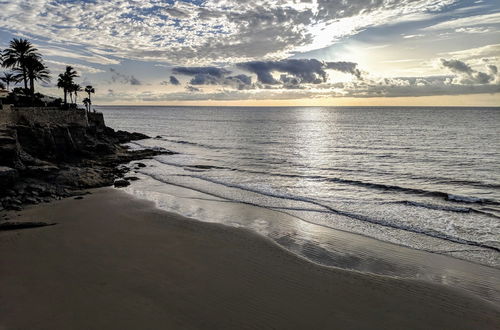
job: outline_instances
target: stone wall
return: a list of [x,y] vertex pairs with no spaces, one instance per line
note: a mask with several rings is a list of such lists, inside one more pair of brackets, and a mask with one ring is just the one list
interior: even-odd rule
[[90,125],[95,127],[100,130],[104,130],[106,128],[104,118],[103,113],[97,112],[89,112],[88,114],[87,112],[88,120],[88,121]]
[[18,108],[4,109],[0,110],[0,125],[14,125],[21,124],[34,125],[36,124],[44,126],[53,124],[62,125],[75,125],[85,127],[89,126],[86,110],[84,109],[72,109],[64,110],[66,109],[43,107],[45,108],[32,107],[27,108]]

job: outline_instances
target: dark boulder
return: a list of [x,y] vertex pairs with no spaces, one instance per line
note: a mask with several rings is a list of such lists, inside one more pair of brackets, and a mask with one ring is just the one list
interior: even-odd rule
[[126,181],[128,180],[119,179],[114,182],[114,187],[119,188],[121,188],[126,187],[130,185],[130,182]]
[[16,181],[18,177],[18,171],[12,168],[4,166],[0,166],[0,194],[2,194],[2,190],[6,190],[7,188],[12,186]]

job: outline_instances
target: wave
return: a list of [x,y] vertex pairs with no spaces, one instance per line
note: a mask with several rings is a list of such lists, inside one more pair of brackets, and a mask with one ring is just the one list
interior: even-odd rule
[[[455,179],[443,177],[436,177],[416,176],[413,174],[404,175],[402,176],[414,180],[422,180],[431,181],[437,184],[443,184],[448,185],[452,184],[463,185],[474,187],[493,189],[500,189],[500,184],[490,183],[480,181]],[[174,143],[196,146],[214,150],[224,150],[245,149],[221,146],[216,146],[202,143],[173,139],[162,136],[160,139],[166,141]],[[379,171],[369,171],[365,169],[353,169],[333,167],[326,168],[318,167],[311,167],[312,170],[329,171],[352,172],[385,175],[389,174]],[[451,201],[456,198],[454,194],[449,194],[450,196],[444,196],[445,193],[439,192],[430,192],[433,193],[438,193],[442,197],[447,198]],[[456,199],[457,202],[465,202],[467,203],[475,197],[470,197],[464,196],[465,198],[461,200]],[[340,146],[336,148],[347,149],[358,149],[361,147],[351,146]],[[490,203],[492,200],[484,199],[477,199],[473,202],[486,203]],[[293,166],[302,167],[304,164],[295,164],[288,161],[282,161]],[[376,155],[377,158],[382,158],[391,157],[392,155],[385,154],[383,155]],[[399,148],[390,148],[388,149],[401,150],[407,150],[406,146]],[[269,141],[261,144],[279,144],[279,142]],[[256,160],[264,161],[268,161],[268,159],[261,159]],[[385,185],[384,189],[390,187],[390,185]],[[334,178],[334,180],[343,180],[340,178]],[[372,149],[384,149],[374,147]],[[408,188],[400,187],[404,189],[411,189],[413,188]],[[375,183],[369,183],[373,185],[378,185]],[[276,162],[276,164],[281,164],[281,162]],[[239,169],[230,169],[234,171]]]
[[[500,220],[500,216],[490,212],[469,207],[458,207],[426,203],[411,201],[396,201],[394,202],[388,202],[385,204],[402,204],[429,209],[436,210],[451,212],[462,213],[476,213],[485,215],[490,217],[499,218]],[[492,211],[496,211],[493,208]]]
[[[500,248],[498,247],[464,238],[454,236],[432,229],[418,228],[410,225],[402,224],[398,224],[380,219],[373,218],[360,214],[339,210],[311,199],[304,197],[290,195],[277,193],[273,193],[236,184],[229,183],[196,175],[175,175],[181,177],[189,177],[212,183],[221,185],[229,188],[233,188],[255,193],[274,198],[305,202],[319,207],[323,209],[315,209],[287,208],[291,210],[306,210],[309,212],[314,212],[329,213],[344,216],[352,219],[399,230],[410,232],[444,240],[455,243],[489,249],[500,253]],[[261,207],[274,210],[287,209],[283,208],[263,205],[243,200],[231,198],[227,196],[216,194],[192,187],[171,182],[159,176],[141,171],[141,173],[163,183],[181,187],[193,190],[216,197],[239,203]],[[326,228],[335,229],[326,225],[313,222],[298,218],[302,221],[321,226]]]
[[267,172],[220,166],[196,165],[183,165],[162,160],[157,158],[156,160],[161,163],[168,165],[184,168],[194,167],[198,166],[198,168],[205,167],[205,169],[214,169],[235,171],[245,173],[270,176],[305,179],[339,183],[349,185],[354,185],[374,189],[386,191],[392,191],[421,196],[430,197],[437,197],[451,202],[472,204],[491,205],[500,205],[497,201],[487,199],[468,196],[461,196],[439,191],[436,191],[392,185],[356,180],[334,177],[327,177],[319,175],[306,175],[290,174]]
[[165,141],[178,144],[190,145],[209,149],[214,150],[224,149],[228,150],[237,149],[237,148],[226,147],[220,146],[215,146],[207,144],[200,143],[181,140],[170,139],[165,137],[162,137],[158,139]]

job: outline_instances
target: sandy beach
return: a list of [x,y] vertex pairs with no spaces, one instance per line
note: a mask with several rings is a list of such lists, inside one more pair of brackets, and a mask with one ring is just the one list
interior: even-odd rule
[[453,289],[428,283],[364,274],[319,266],[302,259],[284,250],[271,241],[245,230],[198,222],[156,209],[153,203],[139,200],[113,188],[96,189],[79,201],[72,198],[8,214],[12,221],[33,221],[56,222],[56,226],[0,232],[0,330],[19,329],[498,329],[500,314],[499,306]]

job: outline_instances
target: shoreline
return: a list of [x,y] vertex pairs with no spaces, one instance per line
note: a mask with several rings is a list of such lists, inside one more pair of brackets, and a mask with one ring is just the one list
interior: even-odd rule
[[[123,190],[136,198],[153,202],[156,208],[207,223],[215,223],[234,228],[242,228],[258,234],[294,254],[308,261],[319,265],[405,279],[409,279],[444,285],[466,291],[489,301],[500,301],[500,269],[495,267],[444,253],[440,253],[383,240],[356,232],[322,226],[284,212],[251,204],[228,202],[224,200],[211,199],[202,192],[178,185],[161,184],[156,186],[139,174],[140,179]],[[244,218],[248,221],[237,221]]]
[[[297,219],[309,225],[316,226],[337,232],[341,232],[348,235],[359,236],[369,240],[374,240],[383,244],[391,245],[416,251],[428,253],[445,257],[460,261],[498,270],[500,271],[500,266],[493,265],[470,258],[461,257],[443,252],[421,249],[410,245],[406,245],[400,242],[389,241],[376,237],[370,236],[361,232],[355,232],[340,228],[329,227],[324,225],[318,224],[296,215],[287,213],[283,210],[262,206],[255,204],[243,202],[235,202],[239,204],[251,207],[260,208],[272,212],[280,213],[292,218]],[[152,177],[143,174],[139,175],[134,170],[128,174],[138,175],[142,183],[146,179],[161,182],[162,185],[171,186],[183,190],[190,190],[198,194],[210,196],[211,195],[199,190],[186,186],[163,182]],[[132,182],[130,186],[125,187],[128,192],[138,198],[153,201],[147,197],[148,193],[143,193],[141,189],[139,189],[141,197],[140,197],[130,190],[130,188],[134,189],[135,185],[138,182]],[[413,234],[420,235],[437,241],[442,240],[455,244],[462,244],[461,242],[449,241],[441,237],[427,236],[423,233],[415,232],[410,232]],[[168,212],[171,212],[182,215],[182,214],[161,207],[155,206]],[[479,248],[487,250],[493,250],[488,247],[476,246]],[[202,219],[193,218],[202,222]],[[391,228],[398,230],[401,228]],[[189,215],[185,217],[191,218]]]
[[[68,199],[25,209],[15,220],[58,222],[54,227],[0,232],[0,268],[4,269],[0,286],[1,295],[0,327],[41,329],[48,328],[157,328],[168,324],[173,328],[196,328],[273,327],[280,328],[326,326],[373,328],[379,326],[385,328],[470,328],[493,329],[500,320],[500,307],[459,290],[422,281],[397,279],[385,276],[366,274],[318,265],[298,256],[256,233],[219,224],[205,223],[156,209],[153,202],[144,201],[112,188],[99,188],[80,200]],[[30,318],[24,315],[30,310]]]

